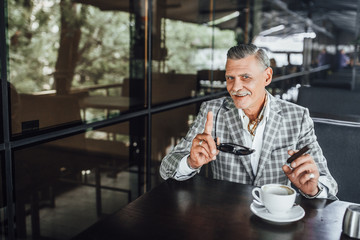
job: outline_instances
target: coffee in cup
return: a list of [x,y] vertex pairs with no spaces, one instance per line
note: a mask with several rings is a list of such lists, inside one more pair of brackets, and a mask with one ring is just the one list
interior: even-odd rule
[[293,206],[295,201],[296,195],[296,191],[289,186],[280,184],[266,184],[261,187],[257,187],[252,190],[252,194],[255,200],[261,204],[265,206],[268,211],[273,214],[283,214],[290,210]]

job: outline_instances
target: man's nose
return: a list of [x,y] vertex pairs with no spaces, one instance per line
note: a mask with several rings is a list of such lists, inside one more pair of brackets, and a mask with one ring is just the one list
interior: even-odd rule
[[239,77],[237,77],[234,82],[233,89],[237,91],[238,90],[244,89],[243,88],[243,83]]

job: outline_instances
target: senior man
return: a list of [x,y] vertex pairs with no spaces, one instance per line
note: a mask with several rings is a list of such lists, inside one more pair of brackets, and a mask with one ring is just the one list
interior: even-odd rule
[[[180,142],[161,162],[160,173],[163,179],[172,178],[179,180],[187,180],[199,172],[204,164],[210,164],[214,179],[218,179],[258,186],[270,183],[293,184],[306,198],[336,198],[337,184],[329,172],[326,160],[316,139],[313,122],[309,115],[308,109],[286,101],[275,98],[264,88],[272,82],[272,71],[268,57],[265,51],[252,44],[242,44],[228,49],[225,75],[227,87],[230,96],[204,102],[194,123],[185,137]],[[310,150],[292,162],[290,167],[286,163],[287,159],[299,149],[307,145]]]

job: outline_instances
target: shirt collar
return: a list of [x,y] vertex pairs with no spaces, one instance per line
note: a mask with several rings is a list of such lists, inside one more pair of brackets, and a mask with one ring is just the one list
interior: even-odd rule
[[[268,120],[270,112],[270,109],[271,99],[268,92],[266,90],[267,99],[267,103],[264,110],[264,117],[263,121],[266,122]],[[244,129],[247,129],[248,123],[249,123],[249,119],[246,115],[242,109],[238,109],[238,110],[242,123]]]

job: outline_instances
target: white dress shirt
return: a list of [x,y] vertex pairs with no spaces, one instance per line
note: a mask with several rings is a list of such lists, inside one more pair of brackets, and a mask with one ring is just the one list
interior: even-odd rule
[[270,106],[269,108],[270,101],[268,101],[267,105],[264,110],[263,114],[263,118],[258,125],[255,131],[255,136],[252,136],[248,130],[248,125],[250,120],[246,115],[242,109],[238,109],[240,117],[242,121],[242,125],[245,130],[246,130],[245,139],[246,143],[244,145],[256,150],[255,151],[254,153],[250,155],[251,160],[251,164],[254,176],[256,176],[258,167],[263,140],[263,135],[268,117],[269,117],[269,112]]

